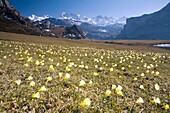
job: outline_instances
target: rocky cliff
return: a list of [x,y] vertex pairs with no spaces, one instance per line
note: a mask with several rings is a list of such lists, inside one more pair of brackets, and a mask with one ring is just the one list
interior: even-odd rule
[[116,38],[121,39],[170,39],[170,3],[167,5],[159,11],[156,12],[151,14],[146,14],[139,17],[134,17],[127,19],[126,25],[125,25],[123,30],[121,32]]

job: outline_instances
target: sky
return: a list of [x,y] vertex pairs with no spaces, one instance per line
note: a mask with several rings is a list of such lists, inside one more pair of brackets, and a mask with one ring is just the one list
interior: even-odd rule
[[79,14],[83,16],[92,17],[99,15],[111,17],[119,18],[123,16],[130,17],[140,16],[140,15],[152,13],[161,9],[165,6],[170,2],[170,0],[8,0],[20,13],[26,17],[27,17],[33,14],[40,16],[47,15],[54,17],[59,17],[62,12]]

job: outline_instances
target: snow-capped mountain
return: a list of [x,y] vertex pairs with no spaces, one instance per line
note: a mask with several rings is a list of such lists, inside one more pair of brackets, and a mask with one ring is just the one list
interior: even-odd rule
[[116,18],[104,16],[100,15],[96,17],[91,18],[84,16],[79,15],[81,14],[77,14],[67,13],[63,12],[60,17],[59,19],[66,19],[73,20],[71,21],[75,24],[79,24],[78,25],[85,22],[93,25],[102,26],[112,25],[118,23],[122,24],[126,24],[126,19],[127,19],[126,17]]
[[60,16],[59,18],[55,18],[47,16],[43,16],[41,17],[34,15],[30,16],[29,19],[31,19],[33,21],[38,21],[45,24],[45,26],[48,22],[50,26],[55,27],[64,28],[69,27],[75,25],[82,30],[83,30],[84,34],[86,34],[87,37],[93,39],[102,39],[104,40],[113,39],[120,33],[123,28],[123,27],[126,22],[126,17],[116,18],[104,16],[101,16],[101,15],[91,18],[84,16],[79,15],[81,14],[77,14],[67,13],[63,12]]
[[29,18],[29,19],[35,22],[36,21],[40,21],[46,19],[51,17],[47,15],[41,16],[37,16],[33,14],[27,18]]

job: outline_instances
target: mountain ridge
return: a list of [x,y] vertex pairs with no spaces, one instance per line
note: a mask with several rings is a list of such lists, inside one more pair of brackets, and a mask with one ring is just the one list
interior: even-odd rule
[[121,32],[116,38],[119,39],[170,39],[170,7],[170,3],[168,3],[165,7],[160,10],[150,14],[145,14],[141,16],[137,17],[128,18],[126,24],[125,23],[124,28]]
[[[0,31],[10,32],[17,33],[33,35],[46,36],[60,38],[65,38],[64,34],[69,34],[70,32],[66,29],[61,29],[57,27],[52,26],[49,21],[43,22],[45,23],[34,22],[27,18],[26,18],[19,13],[8,1],[9,0],[0,0]],[[76,34],[72,34],[71,36],[73,35],[77,36],[76,38],[77,39],[87,38],[82,35],[85,35],[81,32],[80,31],[82,30],[77,29],[73,29],[76,30],[71,32]],[[79,34],[77,35],[77,33],[81,33],[83,34]],[[74,37],[69,37],[73,39],[74,39]],[[78,37],[79,35],[81,37]]]
[[[124,17],[116,18],[110,17],[99,15],[95,17],[90,18],[90,17],[83,16],[79,14],[69,13],[62,12],[60,16],[61,17],[59,17],[55,19],[67,20],[69,20],[73,21],[73,24],[80,25],[82,23],[88,23],[93,25],[102,26],[112,25],[118,23],[123,24],[127,23],[126,22],[127,17],[123,16]],[[45,19],[47,19],[51,17],[51,18],[55,18],[55,17],[50,16],[46,15],[42,16],[37,16],[33,14],[30,16],[28,16],[29,19],[35,22],[36,21],[41,21]]]

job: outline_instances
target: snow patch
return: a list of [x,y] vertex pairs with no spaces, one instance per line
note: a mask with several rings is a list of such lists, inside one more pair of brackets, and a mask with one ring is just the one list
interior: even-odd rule
[[35,22],[36,21],[40,21],[48,18],[51,17],[47,15],[41,16],[37,16],[33,14],[27,18],[29,18],[29,19]]
[[170,44],[158,44],[153,46],[159,47],[163,47],[168,48],[170,47]]
[[99,32],[103,32],[104,33],[109,32],[105,29],[98,29]]

